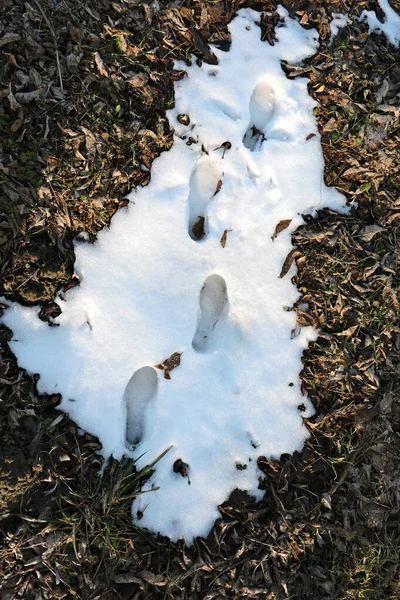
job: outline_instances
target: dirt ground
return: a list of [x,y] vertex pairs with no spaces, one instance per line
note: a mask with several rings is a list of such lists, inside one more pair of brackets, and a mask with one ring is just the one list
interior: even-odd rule
[[[377,1],[281,1],[307,27],[317,27],[321,42],[319,52],[302,67],[281,64],[288,77],[308,76],[310,92],[320,103],[315,112],[321,134],[326,165],[324,179],[358,205],[347,217],[326,210],[295,233],[297,274],[295,280],[309,313],[295,307],[299,324],[313,324],[321,334],[304,354],[303,387],[316,408],[316,415],[305,422],[311,434],[302,453],[284,457],[278,462],[259,457],[265,499],[258,506],[237,492],[220,508],[221,518],[207,540],[198,539],[190,549],[132,527],[129,505],[152,469],[137,474],[131,461],[110,462],[99,485],[99,441],[80,432],[75,424],[57,410],[60,396],[37,396],[37,377],[20,370],[7,344],[11,334],[4,326],[0,330],[0,599],[208,599],[400,599],[400,427],[399,226],[400,222],[399,135],[400,53],[380,35],[368,35],[366,25],[355,20],[329,45],[331,12],[347,12],[355,18],[366,8],[381,14]],[[59,313],[55,292],[75,286],[73,238],[85,231],[93,242],[99,229],[106,227],[133,187],[149,184],[153,159],[172,145],[172,135],[164,112],[173,105],[173,82],[185,73],[174,71],[174,58],[208,60],[208,42],[229,50],[229,36],[226,26],[241,6],[262,10],[261,35],[266,44],[273,44],[277,2],[270,0],[260,2],[89,0],[4,0],[0,5],[0,240],[1,296],[28,304],[40,304],[42,320]],[[400,12],[400,2],[390,2]]]

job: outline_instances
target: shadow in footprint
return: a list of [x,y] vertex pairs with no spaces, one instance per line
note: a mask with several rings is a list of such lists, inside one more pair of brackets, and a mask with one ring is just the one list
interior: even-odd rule
[[251,96],[249,105],[250,119],[250,124],[243,138],[243,143],[245,147],[252,151],[260,149],[262,142],[266,139],[265,130],[273,115],[275,110],[275,95],[272,86],[266,82],[260,82],[254,89]]
[[212,346],[215,335],[215,329],[218,322],[223,314],[228,302],[227,286],[225,281],[220,275],[214,274],[206,278],[200,294],[200,313],[196,331],[192,341],[192,346],[195,351],[200,352],[207,352]]
[[154,368],[146,366],[139,369],[133,374],[126,387],[123,398],[126,405],[127,412],[126,429],[126,437],[125,442],[127,447],[130,448],[140,442],[143,437],[145,426],[145,415],[147,407],[156,394],[158,380],[157,379],[157,373]]
[[190,178],[190,191],[188,199],[189,213],[188,233],[193,240],[198,241],[204,238],[208,234],[207,217],[207,206],[212,197],[216,195],[220,189],[222,173],[217,164],[209,160],[197,164]]

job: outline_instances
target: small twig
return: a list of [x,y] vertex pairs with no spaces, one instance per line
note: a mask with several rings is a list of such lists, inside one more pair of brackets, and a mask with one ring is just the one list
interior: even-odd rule
[[39,1],[40,0],[35,0],[35,3],[40,11],[49,29],[54,41],[56,57],[57,66],[59,78],[60,87],[63,93],[64,91],[61,70],[59,56],[57,39],[54,30]]

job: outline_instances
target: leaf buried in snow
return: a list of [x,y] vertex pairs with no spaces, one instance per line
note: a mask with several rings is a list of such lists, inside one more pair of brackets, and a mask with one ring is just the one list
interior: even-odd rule
[[180,365],[181,360],[180,359],[182,353],[175,352],[167,359],[162,363],[155,365],[155,368],[159,369],[164,371],[164,378],[169,380],[171,379],[170,372]]
[[220,240],[220,241],[222,248],[225,248],[226,243],[227,239],[227,234],[233,230],[230,229],[226,229],[223,234]]
[[282,267],[281,274],[280,272],[279,278],[282,278],[287,274],[291,267],[295,259],[300,256],[300,252],[295,248],[294,249],[290,251],[286,258]]
[[179,114],[177,118],[178,122],[185,126],[188,126],[190,123],[190,117],[186,114]]
[[181,460],[182,459],[178,459],[174,462],[173,466],[173,470],[175,473],[179,473],[182,477],[188,477],[188,473],[189,465]]
[[196,238],[200,240],[201,239],[205,236],[205,231],[204,227],[205,223],[205,219],[203,216],[199,216],[197,222],[193,225],[192,230],[192,231]]
[[287,228],[290,224],[292,220],[293,219],[287,219],[279,222],[276,227],[273,235],[271,239],[274,240],[279,234],[281,232]]

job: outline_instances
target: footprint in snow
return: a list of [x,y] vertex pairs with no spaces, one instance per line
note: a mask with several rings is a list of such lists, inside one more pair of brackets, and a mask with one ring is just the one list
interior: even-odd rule
[[126,426],[125,445],[130,449],[135,445],[139,443],[143,437],[145,428],[145,416],[147,407],[156,394],[158,381],[157,378],[157,373],[154,368],[146,366],[137,370],[130,379],[125,389],[123,398],[127,411]]
[[200,293],[200,311],[198,323],[196,331],[192,341],[192,346],[195,351],[202,353],[207,352],[212,346],[215,335],[215,329],[224,312],[228,302],[227,286],[225,281],[219,274],[214,274],[207,277]]
[[243,138],[243,143],[245,147],[252,151],[259,150],[263,141],[266,139],[265,132],[266,127],[271,120],[275,110],[275,94],[273,88],[269,83],[264,81],[257,84],[252,93],[249,106],[250,118],[250,124]]
[[188,199],[189,215],[188,233],[193,240],[198,241],[204,238],[208,234],[207,211],[207,206],[210,201],[219,191],[222,183],[221,179],[222,173],[218,165],[214,162],[210,160],[203,160],[197,164],[190,178],[190,191]]

